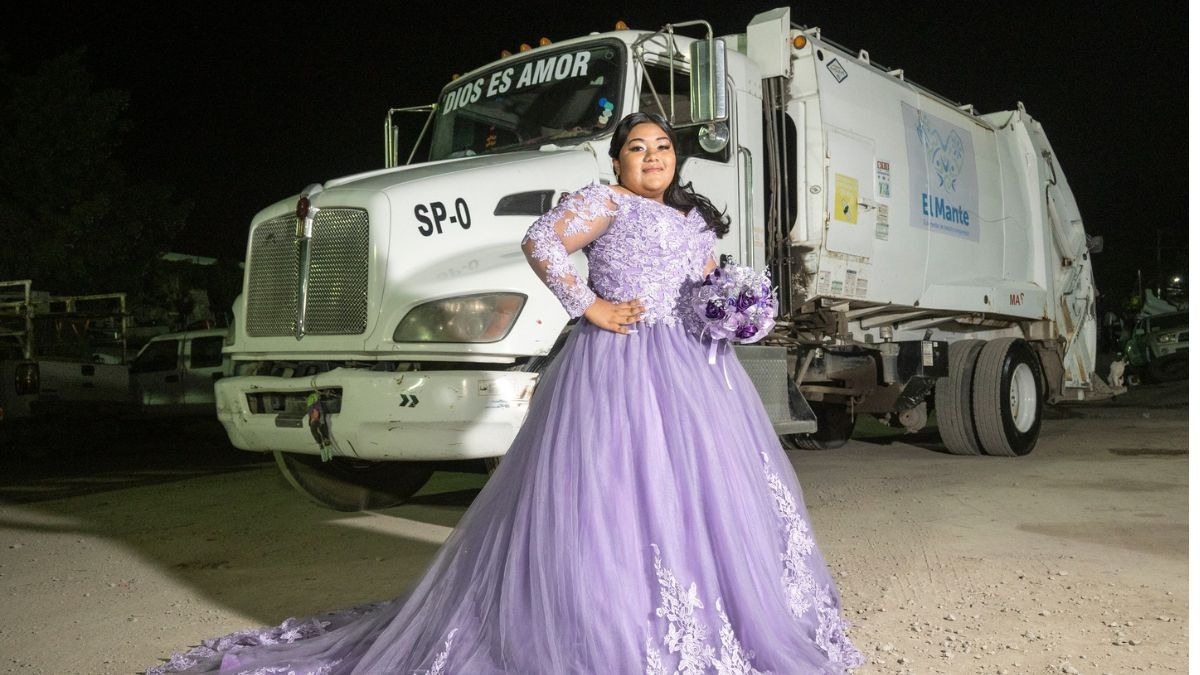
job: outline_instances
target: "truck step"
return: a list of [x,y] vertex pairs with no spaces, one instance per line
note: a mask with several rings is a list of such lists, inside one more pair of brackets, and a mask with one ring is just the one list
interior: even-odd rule
[[801,395],[789,396],[787,351],[785,347],[779,346],[735,345],[734,350],[761,398],[777,434],[804,434],[817,432],[818,427],[816,415]]

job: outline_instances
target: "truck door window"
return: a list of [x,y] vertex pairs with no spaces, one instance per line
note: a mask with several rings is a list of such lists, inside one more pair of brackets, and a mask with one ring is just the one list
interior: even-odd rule
[[192,340],[191,346],[190,367],[193,369],[219,367],[222,363],[222,351],[224,336],[215,336],[199,337]]
[[131,372],[140,373],[170,371],[177,370],[179,365],[179,350],[180,342],[176,340],[160,340],[148,344],[145,348],[135,359],[130,368]]
[[457,79],[443,91],[436,113],[431,152],[431,160],[532,149],[548,144],[575,144],[608,131],[619,119],[624,63],[624,46],[618,41],[605,41],[601,43],[568,49],[538,50],[524,57],[510,57],[482,74]]
[[[731,143],[717,153],[708,153],[699,146],[698,126],[690,126],[692,122],[690,114],[690,89],[688,74],[653,62],[646,62],[638,100],[638,111],[660,114],[669,117],[671,110],[670,102],[674,100],[675,112],[675,120],[674,125],[678,139],[677,153],[680,160],[690,157],[695,157],[718,162],[728,162],[731,157]],[[674,79],[674,98],[671,98],[671,78]]]

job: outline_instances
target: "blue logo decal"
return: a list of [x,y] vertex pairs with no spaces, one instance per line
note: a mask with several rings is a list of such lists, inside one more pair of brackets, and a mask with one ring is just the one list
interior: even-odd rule
[[947,138],[943,139],[937,130],[927,124],[925,114],[918,114],[916,129],[916,133],[922,144],[938,179],[938,187],[952,191],[957,191],[959,177],[962,171],[966,154],[964,143],[956,130],[950,132]]

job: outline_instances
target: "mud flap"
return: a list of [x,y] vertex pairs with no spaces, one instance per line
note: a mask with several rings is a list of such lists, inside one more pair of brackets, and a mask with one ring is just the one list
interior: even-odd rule
[[804,434],[816,432],[818,427],[816,416],[807,402],[792,385],[789,392],[789,376],[786,347],[778,346],[735,345],[734,350],[756,389],[772,422],[776,434]]

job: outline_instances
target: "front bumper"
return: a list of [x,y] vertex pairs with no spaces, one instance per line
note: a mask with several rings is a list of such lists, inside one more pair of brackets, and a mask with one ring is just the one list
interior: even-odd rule
[[240,449],[259,452],[282,451],[316,455],[321,451],[306,418],[304,399],[317,390],[330,399],[326,418],[334,455],[379,461],[414,461],[471,459],[503,455],[523,423],[538,375],[534,373],[485,370],[382,372],[347,369],[337,369],[311,377],[238,376],[220,379],[215,386],[217,415],[234,445]]

